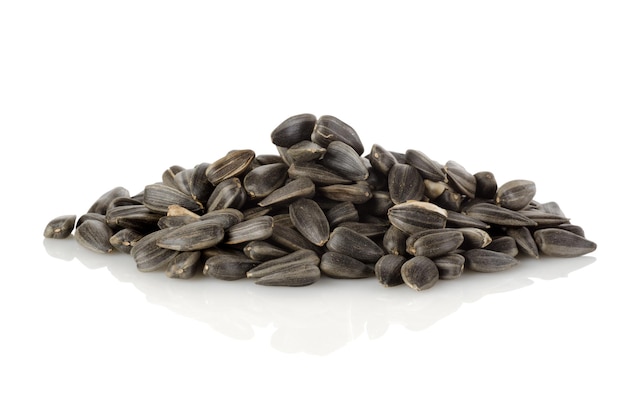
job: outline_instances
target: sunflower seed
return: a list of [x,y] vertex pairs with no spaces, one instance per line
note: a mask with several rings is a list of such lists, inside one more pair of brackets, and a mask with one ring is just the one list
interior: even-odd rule
[[513,210],[520,210],[526,207],[533,199],[536,192],[536,186],[534,182],[528,180],[516,179],[505,183],[498,188],[495,197],[495,203],[505,208]]
[[372,238],[380,237],[384,235],[389,227],[389,224],[385,222],[369,222],[365,221],[361,222],[355,221],[357,222],[343,222],[338,225],[338,227],[348,228],[349,229],[367,237]]
[[341,141],[349,145],[356,151],[358,155],[363,155],[364,149],[360,138],[354,129],[343,121],[333,116],[325,115],[318,118],[310,138],[314,142],[323,147],[327,147],[332,141]]
[[161,237],[157,241],[157,246],[168,249],[179,251],[194,251],[209,248],[221,243],[225,236],[224,229],[211,221],[201,220],[200,221],[192,222],[177,228],[173,229]]
[[461,210],[461,206],[463,201],[462,195],[449,189],[445,189],[433,202],[435,204],[445,209],[457,212]]
[[501,236],[492,239],[491,243],[487,245],[484,249],[490,250],[507,254],[513,257],[517,256],[519,252],[515,239],[509,236]]
[[568,218],[557,215],[540,210],[536,209],[523,209],[517,212],[521,213],[520,214],[532,220],[536,223],[538,227],[553,227],[565,223],[570,222]]
[[345,201],[341,202],[329,209],[325,212],[330,228],[334,228],[340,224],[344,222],[357,222],[359,219],[359,214],[356,208],[352,202]]
[[584,255],[589,253],[595,251],[597,247],[596,243],[569,231],[557,228],[546,228],[535,231],[533,235],[539,249],[542,253],[549,256],[564,257],[575,257]]
[[205,262],[202,273],[206,276],[210,276],[222,280],[232,281],[246,278],[246,272],[258,265],[259,261],[254,261],[244,256],[236,255],[217,255],[208,258]]
[[514,239],[516,243],[518,249],[525,254],[534,258],[539,258],[539,251],[536,243],[529,229],[524,226],[520,227],[510,227],[506,228],[506,234]]
[[379,172],[386,176],[393,165],[397,164],[398,162],[395,156],[378,144],[373,144],[369,156],[369,160],[372,166]]
[[77,242],[84,247],[94,252],[101,253],[111,253],[114,249],[109,240],[113,233],[110,227],[105,223],[95,220],[87,220],[75,229],[74,237]]
[[207,221],[211,221],[216,224],[221,226],[225,230],[238,223],[242,222],[244,219],[244,215],[240,210],[233,208],[224,208],[222,209],[218,209],[211,211],[209,211],[200,217],[200,220]]
[[449,280],[459,278],[462,274],[464,270],[465,258],[460,254],[456,254],[451,254],[445,255],[433,259],[433,261],[437,267],[439,274],[439,280]]
[[245,243],[255,240],[264,240],[269,238],[272,236],[274,223],[272,216],[261,216],[249,220],[245,220],[234,225],[227,229],[224,243],[229,245]]
[[395,226],[391,225],[384,234],[382,243],[385,251],[389,254],[402,255],[402,256],[406,255],[406,243],[408,236],[407,234]]
[[110,244],[117,250],[123,253],[130,254],[132,249],[144,235],[141,233],[133,230],[129,228],[124,228],[112,235],[109,239]]
[[432,258],[444,255],[455,250],[463,243],[464,239],[463,234],[457,230],[446,229],[428,233],[417,238],[411,247],[407,249],[407,253],[417,256],[420,255]]
[[283,185],[287,177],[287,171],[288,167],[283,163],[274,164],[262,165],[252,170],[246,174],[243,180],[243,185],[249,197],[253,199],[260,199],[264,198]]
[[412,200],[404,203],[395,205],[389,209],[388,216],[390,223],[394,225],[405,233],[410,234],[425,228],[440,228],[445,227],[447,216],[447,211],[434,204],[426,202]]
[[481,272],[499,272],[511,268],[520,262],[512,256],[507,254],[486,249],[472,249],[463,253],[465,260],[465,266],[472,271]]
[[388,184],[390,199],[395,204],[403,203],[409,200],[421,200],[424,194],[425,186],[422,178],[418,170],[414,167],[410,165],[397,163],[390,170],[388,174]]
[[370,199],[359,207],[359,209],[363,214],[368,215],[372,215],[377,216],[386,217],[388,211],[394,204],[391,200],[390,195],[388,191],[372,191]]
[[262,200],[258,202],[258,206],[285,205],[299,198],[311,198],[315,193],[315,186],[312,180],[306,177],[300,177],[289,182],[280,188],[277,189]]
[[467,171],[463,166],[456,162],[451,160],[446,162],[444,168],[450,185],[455,188],[456,191],[470,198],[474,198],[476,191],[476,180],[475,176]]
[[436,265],[430,258],[423,256],[414,256],[403,264],[401,268],[401,275],[404,283],[413,289],[419,291],[428,289],[435,285],[439,278],[439,273]]
[[457,230],[462,233],[464,240],[460,247],[464,249],[483,248],[490,244],[492,240],[492,238],[489,233],[482,229],[473,227],[462,227]]
[[289,213],[294,227],[307,239],[316,246],[324,246],[329,239],[330,231],[329,223],[323,211],[315,201],[307,198],[300,198],[289,205]]
[[284,225],[274,225],[272,236],[270,237],[270,241],[281,247],[294,251],[305,249],[320,252],[320,248],[313,244],[307,239],[297,230]]
[[515,211],[489,203],[477,203],[464,211],[466,215],[489,224],[494,224],[504,226],[537,226],[536,222],[517,211]]
[[203,210],[203,205],[177,189],[161,183],[147,185],[144,189],[144,193],[143,202],[146,207],[155,212],[158,213],[166,214],[170,205],[179,205],[193,212],[198,212]]
[[374,267],[350,256],[336,252],[330,251],[323,254],[320,261],[320,271],[326,276],[337,279],[355,279],[366,278],[375,276]]
[[177,185],[174,180],[175,175],[180,172],[184,170],[185,168],[179,165],[173,165],[168,168],[163,172],[162,177],[162,183],[175,189]]
[[398,286],[404,283],[401,273],[402,265],[406,262],[406,258],[404,256],[391,254],[386,254],[377,261],[374,267],[375,276],[382,285],[386,287]]
[[317,253],[310,250],[298,250],[284,256],[266,261],[263,262],[252,268],[247,271],[247,277],[252,278],[259,278],[281,271],[286,271],[291,270],[296,266],[303,264],[312,265],[319,265],[320,259]]
[[406,163],[417,169],[423,178],[435,182],[446,182],[446,176],[441,166],[426,155],[423,152],[412,149],[408,149],[405,153]]
[[129,191],[125,187],[118,186],[106,192],[99,197],[90,207],[87,212],[90,213],[96,213],[105,214],[110,204],[115,198],[120,197],[129,197],[130,195]]
[[311,179],[316,185],[346,184],[353,182],[350,179],[338,174],[324,166],[316,162],[309,162],[305,163],[294,163],[289,166],[288,171],[289,178],[296,179],[304,177]]
[[325,156],[327,149],[309,140],[305,140],[297,143],[291,146],[287,150],[287,155],[291,158],[292,162],[308,162],[318,160]]
[[344,227],[337,227],[331,232],[330,237],[326,245],[327,249],[331,251],[350,255],[363,262],[375,262],[384,255],[384,251],[371,239],[366,236]]
[[49,238],[60,239],[67,238],[72,232],[74,228],[76,220],[76,215],[65,215],[54,218],[50,221],[46,226],[43,233],[44,237]]
[[329,199],[340,202],[351,202],[355,204],[361,204],[370,200],[372,196],[371,190],[367,184],[363,183],[355,183],[351,184],[336,184],[317,187],[317,192]]
[[314,114],[304,113],[288,117],[274,129],[271,134],[271,140],[273,144],[282,147],[290,147],[299,142],[310,138],[316,123],[317,118]]
[[320,269],[317,265],[307,264],[300,264],[287,271],[276,272],[262,277],[256,280],[255,284],[267,286],[282,286],[297,287],[310,285],[316,282],[320,279],[321,275]]
[[223,157],[214,162],[205,169],[206,176],[209,182],[215,186],[216,186],[221,182],[240,175],[248,168],[255,156],[255,152],[249,149],[244,149],[240,150],[234,150],[229,152]]
[[189,252],[179,252],[169,263],[165,271],[166,276],[170,278],[187,279],[192,277],[202,269],[202,252],[198,251],[191,251]]
[[254,240],[246,244],[243,250],[244,254],[249,258],[253,260],[262,262],[265,261],[278,258],[286,255],[290,253],[285,250],[266,241],[260,240]]
[[141,272],[151,272],[165,269],[169,263],[179,252],[174,250],[163,248],[157,245],[157,241],[176,228],[166,228],[146,235],[137,242],[131,249],[131,255],[136,263],[137,269]]
[[495,197],[498,187],[495,177],[493,173],[488,171],[481,171],[474,174],[476,181],[476,197],[481,198],[488,199],[492,199]]
[[247,194],[242,185],[241,180],[237,177],[233,177],[222,181],[216,185],[206,204],[206,211],[209,212],[216,210],[228,208],[239,208],[244,204],[247,199]]
[[107,224],[114,229],[118,228],[129,228],[144,233],[156,230],[159,221],[163,214],[155,212],[144,205],[125,205],[109,209],[105,215]]
[[359,154],[349,145],[341,141],[332,141],[326,148],[326,152],[321,160],[321,164],[340,175],[343,176],[352,181],[363,181],[367,179],[369,175],[368,171],[363,162]]
[[469,216],[463,213],[451,210],[447,210],[447,219],[446,226],[459,228],[466,227],[471,227],[486,230],[490,228],[490,225],[478,219]]

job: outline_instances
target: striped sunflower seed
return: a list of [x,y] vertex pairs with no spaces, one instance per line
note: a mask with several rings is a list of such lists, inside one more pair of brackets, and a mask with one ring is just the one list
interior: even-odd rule
[[479,198],[490,199],[494,199],[498,188],[497,182],[493,173],[488,171],[481,171],[474,174],[476,181],[476,197]]
[[484,222],[490,224],[505,226],[537,226],[536,222],[521,213],[489,203],[478,203],[471,206],[463,211],[466,215]]
[[344,227],[337,227],[331,232],[330,237],[326,245],[327,249],[334,252],[350,255],[359,260],[366,263],[374,263],[384,255],[384,251],[371,239],[366,236]]
[[84,247],[94,252],[101,253],[111,253],[114,249],[109,240],[113,234],[112,230],[107,224],[97,220],[87,220],[75,229],[74,237],[77,242]]
[[371,199],[372,195],[371,191],[368,185],[364,183],[353,183],[351,184],[337,184],[322,186],[320,186],[316,189],[318,193],[329,199],[340,202],[351,202],[355,204],[362,204],[367,202]]
[[386,254],[377,261],[374,267],[375,275],[380,283],[385,287],[391,287],[400,285],[404,283],[401,273],[402,265],[406,262],[406,258],[404,256],[391,254]]
[[343,121],[331,115],[325,115],[318,118],[310,138],[314,142],[323,147],[327,147],[333,141],[340,141],[345,143],[352,147],[356,151],[358,155],[362,155],[364,152],[364,148],[360,139],[360,138],[354,129]]
[[213,277],[221,280],[232,281],[246,278],[246,272],[258,265],[259,261],[254,261],[242,255],[232,255],[223,254],[210,257],[206,260],[202,271],[203,275]]
[[248,149],[243,149],[241,150],[233,150],[229,152],[223,157],[214,162],[207,167],[205,173],[207,178],[210,183],[216,186],[221,182],[234,177],[237,177],[246,171],[255,157],[255,151]]
[[216,224],[211,221],[199,220],[173,229],[162,236],[157,240],[156,244],[160,247],[177,251],[194,251],[209,248],[221,243],[225,236],[224,230],[222,226]]
[[321,160],[321,164],[330,169],[352,181],[363,181],[367,179],[369,175],[369,173],[360,156],[351,146],[341,141],[332,141],[326,148],[326,152]]
[[169,206],[175,204],[188,209],[193,212],[198,212],[203,210],[203,205],[188,195],[185,194],[177,189],[161,183],[147,185],[144,189],[143,202],[146,207],[155,212],[158,213],[166,214]]
[[320,269],[323,274],[328,277],[338,279],[355,279],[366,278],[375,276],[374,268],[371,264],[367,264],[357,259],[342,253],[330,251],[323,253],[320,262]]
[[465,266],[472,271],[481,272],[500,272],[512,268],[520,262],[513,257],[507,254],[486,249],[472,249],[463,253],[465,260]]
[[575,257],[584,255],[594,251],[598,248],[596,243],[569,231],[557,228],[546,228],[535,231],[533,235],[539,249],[544,255],[559,257]]
[[513,257],[517,256],[519,252],[515,239],[509,236],[501,236],[492,239],[491,243],[484,248],[486,249],[507,254]]
[[129,197],[130,195],[129,191],[125,187],[118,186],[106,192],[99,197],[89,208],[87,212],[89,213],[93,212],[94,213],[105,214],[110,204],[115,198],[122,197]]
[[288,251],[272,244],[266,241],[260,240],[253,240],[246,244],[243,250],[244,254],[249,258],[253,260],[261,262],[285,256],[289,253]]
[[532,181],[520,179],[516,179],[505,183],[498,188],[495,197],[496,204],[512,210],[520,210],[528,206],[533,199],[536,193],[536,184]]
[[316,162],[307,162],[303,163],[293,162],[288,169],[288,176],[293,179],[305,177],[310,179],[317,185],[347,184],[353,182],[349,179],[339,174]]
[[277,189],[260,201],[258,203],[259,206],[274,206],[287,204],[299,198],[311,198],[315,193],[315,185],[311,179],[307,177],[302,177],[293,180],[287,183],[283,186]]
[[456,253],[441,256],[433,259],[433,261],[437,267],[439,274],[439,280],[450,280],[459,278],[462,274],[464,270],[465,260],[464,256],[460,254]]
[[424,194],[425,187],[422,177],[417,169],[411,165],[398,163],[389,170],[388,177],[388,188],[391,201],[395,204],[399,204],[411,200],[420,201]]
[[287,150],[287,154],[293,162],[307,162],[319,160],[325,155],[327,150],[319,145],[309,140],[305,140],[297,143],[291,146]]
[[308,140],[313,132],[317,119],[315,115],[307,113],[303,113],[287,118],[274,129],[271,134],[271,140],[274,145],[281,147],[290,147],[301,141]]
[[44,230],[43,234],[45,238],[64,239],[63,238],[68,238],[74,229],[75,224],[77,216],[75,215],[62,215],[64,216],[59,216],[49,221]]
[[248,195],[252,199],[260,199],[264,198],[283,185],[287,177],[287,165],[283,163],[276,163],[274,164],[262,165],[252,170],[246,174],[243,180],[243,185]]
[[276,272],[262,277],[256,280],[255,284],[267,286],[279,286],[298,287],[311,285],[321,279],[321,273],[319,267],[316,265],[302,263],[287,271]]
[[240,222],[228,228],[225,235],[224,243],[228,245],[239,244],[257,240],[264,240],[270,238],[273,232],[274,222],[272,216],[262,216]]
[[177,228],[169,228],[156,231],[146,235],[137,242],[131,249],[131,255],[136,263],[137,269],[141,272],[150,272],[164,270],[172,259],[180,252],[158,246],[157,243],[160,239],[172,231]]
[[295,228],[307,239],[316,246],[324,246],[329,239],[330,231],[329,223],[324,212],[314,200],[306,198],[301,198],[289,204],[289,214]]
[[408,149],[405,153],[406,164],[409,164],[418,170],[423,178],[435,182],[445,182],[447,179],[442,166],[430,158],[425,154],[423,152],[412,149]]
[[125,228],[118,231],[109,238],[110,244],[117,250],[121,252],[126,254],[130,254],[131,250],[138,242],[144,236],[143,234],[128,228]]
[[388,216],[390,223],[409,235],[425,228],[441,228],[445,227],[447,218],[447,211],[432,203],[412,200],[404,203],[395,205],[389,209]]
[[224,180],[218,183],[209,197],[206,204],[206,211],[209,212],[216,210],[228,208],[241,208],[247,199],[247,194],[242,185],[241,180],[237,177],[233,177]]
[[168,278],[188,279],[194,276],[202,270],[202,252],[198,251],[191,251],[187,252],[180,252],[170,261],[166,268],[165,273]]
[[401,268],[401,275],[405,284],[416,291],[420,291],[428,289],[435,285],[439,278],[439,274],[437,266],[430,258],[423,256],[414,256],[406,261]]
[[246,275],[250,278],[260,278],[274,273],[292,270],[297,266],[302,264],[313,265],[319,265],[320,259],[316,252],[309,250],[298,250],[281,257],[265,261],[248,270]]
[[[462,233],[457,230],[447,229],[443,229],[421,235],[414,241],[410,247],[407,246],[407,253],[417,256],[421,255],[430,258],[441,256],[454,251],[463,243],[464,237]],[[406,243],[409,243],[408,238]]]
[[509,227],[505,229],[506,234],[514,239],[516,243],[518,249],[523,253],[534,258],[539,258],[539,251],[536,243],[530,230],[524,226],[519,227]]
[[369,160],[374,169],[386,176],[388,175],[389,171],[393,165],[397,164],[398,162],[396,158],[392,153],[385,149],[381,146],[377,144],[373,144],[369,156]]
[[476,179],[474,175],[470,173],[460,164],[451,160],[446,162],[444,169],[446,173],[449,184],[458,192],[470,198],[474,198],[476,191]]

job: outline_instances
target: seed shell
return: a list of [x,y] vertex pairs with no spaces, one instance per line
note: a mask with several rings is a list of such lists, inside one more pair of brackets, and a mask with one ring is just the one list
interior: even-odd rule
[[43,235],[47,238],[62,239],[69,237],[73,230],[75,225],[76,219],[76,215],[72,214],[73,215],[65,215],[54,218],[46,225]]
[[436,265],[430,258],[423,256],[414,256],[406,261],[401,268],[401,275],[405,284],[416,291],[420,291],[428,289],[435,285],[439,278],[439,273]]
[[596,243],[569,231],[557,228],[546,228],[535,231],[533,235],[540,251],[545,255],[559,257],[575,257],[584,255],[594,251],[598,248]]
[[324,246],[329,239],[330,231],[329,223],[324,212],[314,200],[306,198],[300,198],[289,205],[289,211],[290,217],[295,228],[307,239],[316,246]]

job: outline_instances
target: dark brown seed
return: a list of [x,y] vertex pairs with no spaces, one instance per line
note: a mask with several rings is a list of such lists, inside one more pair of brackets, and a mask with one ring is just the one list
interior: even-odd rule
[[307,198],[301,198],[289,204],[289,211],[290,217],[295,228],[307,239],[316,246],[324,246],[329,239],[330,231],[329,223],[323,211],[315,201]]
[[361,222],[342,222],[337,226],[347,228],[360,234],[370,238],[382,237],[386,232],[389,227],[389,223],[380,221],[376,221],[368,222],[365,221]]
[[400,285],[404,283],[401,273],[402,265],[406,262],[406,258],[404,256],[391,254],[387,254],[380,258],[375,264],[374,269],[375,274],[379,282],[386,287],[391,287]]
[[394,204],[391,200],[390,196],[388,191],[372,191],[370,200],[369,200],[360,206],[359,209],[363,214],[368,215],[372,215],[377,216],[386,217],[388,211]]
[[247,199],[247,194],[242,185],[241,180],[237,177],[233,177],[220,182],[215,187],[206,204],[206,211],[209,212],[221,209],[230,208],[235,208],[237,209],[243,206]]
[[326,276],[337,279],[355,279],[366,278],[375,276],[374,267],[350,256],[341,253],[329,251],[324,253],[321,258],[320,265],[321,272]]
[[482,229],[473,227],[462,227],[457,230],[462,233],[464,240],[460,247],[464,249],[483,248],[490,244],[492,240],[492,238],[488,232]]
[[317,187],[318,193],[329,199],[340,202],[351,202],[355,204],[361,204],[370,200],[372,196],[371,190],[367,184],[363,183],[355,183],[351,184],[336,184]]
[[500,272],[511,268],[519,263],[517,259],[507,254],[486,249],[472,249],[463,253],[465,260],[465,266],[472,271],[481,272]]
[[373,144],[369,156],[369,160],[373,168],[384,175],[388,175],[390,168],[398,162],[396,158],[392,153],[388,151],[378,144]]
[[464,197],[460,194],[449,189],[445,189],[442,194],[437,197],[433,202],[434,203],[444,209],[453,211],[458,212],[461,210],[461,207]]
[[383,237],[383,247],[386,252],[390,254],[401,255],[406,255],[406,242],[408,235],[404,232],[395,226],[391,224],[386,232]]
[[536,187],[534,182],[527,180],[516,179],[505,183],[498,188],[495,197],[496,204],[509,209],[516,210],[520,210],[526,207],[533,199],[536,192]]
[[566,217],[565,213],[561,209],[559,204],[553,201],[549,202],[545,203],[539,204],[538,209],[544,212],[566,218]]
[[144,235],[141,233],[128,228],[125,228],[120,230],[110,237],[109,240],[110,244],[117,250],[123,253],[130,254],[131,250]]
[[221,209],[217,209],[212,211],[209,211],[200,217],[201,220],[210,221],[218,225],[222,226],[225,230],[238,223],[242,222],[244,219],[244,215],[240,210],[233,208],[225,208]]
[[312,265],[319,265],[320,259],[317,253],[310,250],[298,250],[296,251],[281,257],[265,261],[248,270],[247,277],[252,278],[259,278],[281,271],[287,271],[292,269],[296,266],[303,264]]
[[173,229],[161,237],[157,241],[157,246],[168,249],[179,251],[195,251],[209,248],[221,243],[225,236],[223,227],[210,221],[200,220]]
[[265,261],[278,258],[284,256],[286,256],[289,252],[285,250],[266,241],[258,240],[254,240],[246,244],[243,250],[244,254],[249,258],[253,260],[262,262]]
[[209,182],[215,186],[216,186],[221,182],[231,178],[239,176],[247,170],[255,156],[255,152],[249,149],[245,149],[241,150],[233,150],[223,157],[214,162],[206,168],[206,176]]
[[514,239],[516,243],[518,249],[525,254],[534,258],[539,258],[539,251],[536,243],[530,230],[527,227],[524,226],[520,227],[510,227],[506,229],[506,234]]
[[137,242],[131,249],[131,255],[135,261],[137,268],[140,272],[151,272],[165,269],[169,263],[179,252],[174,250],[163,248],[157,245],[157,241],[176,228],[166,228],[146,235]]
[[326,246],[328,250],[349,255],[357,259],[366,263],[375,262],[384,255],[384,251],[371,239],[366,236],[344,227],[337,227],[332,232]]
[[261,216],[249,220],[245,220],[228,228],[226,232],[224,243],[229,245],[245,243],[256,240],[264,240],[269,238],[272,236],[274,224],[272,216]]
[[356,208],[352,202],[341,202],[329,209],[325,213],[330,227],[333,228],[344,222],[355,222],[359,220],[359,214]]
[[388,174],[388,184],[390,199],[395,204],[403,203],[409,200],[421,200],[424,194],[425,186],[422,178],[418,170],[414,167],[410,165],[397,163],[390,170]]
[[105,214],[110,204],[115,198],[120,197],[129,197],[130,195],[129,191],[126,188],[118,186],[106,192],[99,197],[90,207],[87,212],[90,213],[94,213]]
[[440,165],[428,157],[427,155],[420,151],[410,149],[405,152],[406,163],[409,164],[418,170],[423,178],[434,182],[445,181],[446,179],[445,173]]
[[407,252],[416,256],[420,255],[430,258],[441,256],[454,251],[463,243],[464,239],[463,234],[457,230],[441,230],[443,231],[434,232],[421,236],[415,241],[412,248],[407,250]]
[[315,186],[312,180],[306,177],[301,177],[289,182],[282,187],[277,189],[270,194],[258,203],[259,206],[273,206],[289,204],[299,198],[311,198],[315,193]]
[[213,190],[213,185],[208,179],[206,171],[211,164],[204,162],[197,165],[193,168],[193,174],[189,183],[189,188],[191,196],[196,200],[201,203],[206,203],[211,194]]
[[463,213],[451,210],[447,210],[447,219],[446,226],[459,228],[464,227],[470,227],[477,228],[485,230],[490,228],[490,225],[478,219],[469,216]]
[[428,289],[435,285],[439,278],[439,273],[436,265],[430,258],[423,256],[415,256],[405,262],[401,268],[401,275],[405,284],[415,290],[419,291]]
[[143,199],[144,205],[154,212],[159,213],[166,214],[170,205],[179,205],[193,212],[198,212],[204,209],[202,205],[191,197],[176,189],[161,183],[147,185],[144,189],[144,194]]
[[585,255],[598,249],[596,243],[569,231],[557,228],[546,228],[535,231],[533,235],[539,249],[542,253],[549,256],[564,257],[575,257]]
[[320,252],[320,248],[314,245],[297,230],[284,225],[274,225],[272,236],[270,237],[270,241],[286,249],[294,251],[305,249],[312,250],[316,252]]
[[297,287],[310,285],[316,282],[320,279],[321,275],[320,269],[317,265],[307,264],[300,264],[287,271],[276,272],[265,276],[256,280],[255,284],[267,286],[282,286]]
[[144,205],[124,205],[111,208],[106,212],[106,221],[109,226],[113,228],[128,228],[145,233],[156,230],[159,220],[163,217],[162,213],[156,212]]
[[569,219],[561,216],[550,213],[537,209],[523,209],[517,212],[532,220],[540,227],[554,227],[561,224],[568,223]]
[[439,280],[449,280],[459,278],[462,274],[464,270],[465,258],[460,254],[456,254],[452,254],[446,255],[435,258],[433,260],[439,272]]
[[163,216],[158,220],[157,225],[159,229],[170,228],[175,228],[183,226],[193,222],[195,222],[199,219],[186,215],[167,216]]
[[369,175],[368,171],[359,154],[349,145],[341,141],[332,141],[326,148],[326,152],[321,160],[321,164],[340,175],[344,176],[352,181],[363,181],[367,179]]
[[165,272],[166,276],[170,278],[187,279],[193,277],[197,273],[202,270],[202,252],[198,251],[191,252],[179,252],[169,263]]
[[113,233],[110,227],[105,223],[95,220],[87,220],[75,229],[75,240],[84,247],[94,252],[101,253],[110,253],[114,249],[109,240]]
[[477,203],[464,211],[466,215],[484,222],[490,224],[505,226],[537,226],[536,222],[517,211],[515,211],[489,203]]
[[176,188],[176,184],[174,180],[175,175],[185,169],[184,167],[177,165],[173,165],[168,168],[163,172],[162,177],[162,181],[164,184],[169,186],[173,188]]
[[290,147],[299,142],[310,138],[316,123],[317,118],[314,114],[304,113],[289,117],[281,123],[272,131],[271,136],[272,143],[281,147]]
[[321,146],[326,147],[333,141],[341,141],[351,146],[356,151],[358,155],[363,155],[364,149],[360,138],[354,129],[343,121],[333,116],[325,115],[318,118],[311,136],[311,140]]
[[217,255],[211,257],[206,260],[203,269],[203,274],[206,276],[210,276],[222,280],[232,281],[246,278],[246,272],[259,264],[259,261],[254,261],[244,256],[234,255]]
[[410,234],[426,228],[442,228],[446,226],[447,211],[432,203],[420,201],[407,201],[407,202],[395,205],[388,210],[388,217],[390,222],[405,233]]
[[296,179],[305,177],[310,179],[317,185],[347,184],[352,182],[351,180],[339,174],[316,162],[312,162],[308,163],[294,163],[289,166],[288,172],[289,178]]
[[476,198],[493,199],[495,197],[498,187],[494,174],[488,171],[482,171],[474,174],[476,181]]
[[250,198],[255,199],[260,199],[264,198],[283,185],[287,177],[287,165],[283,163],[274,164],[262,165],[252,170],[246,174],[243,180],[243,185]]
[[491,243],[484,248],[486,249],[499,252],[507,254],[513,257],[517,256],[519,252],[515,239],[509,236],[501,236],[492,239]]
[[326,148],[322,147],[319,145],[309,140],[305,140],[295,144],[291,146],[287,149],[287,155],[291,158],[292,162],[306,162],[315,161],[321,159],[326,153]]
[[[106,215],[101,214],[97,213],[89,213],[89,212],[80,216],[76,222],[75,227],[77,227],[87,220],[97,220],[101,222],[107,223]],[[116,227],[116,225],[110,226],[112,227],[112,229]]]
[[67,238],[72,232],[74,228],[76,220],[76,215],[65,215],[54,218],[50,221],[46,226],[43,233],[44,237],[49,238],[60,239]]
[[474,175],[468,172],[465,168],[455,161],[447,161],[444,168],[450,185],[455,188],[456,191],[470,198],[474,198],[476,191],[476,179]]
[[583,228],[581,226],[567,223],[563,224],[560,224],[555,227],[557,228],[569,231],[579,236],[584,237],[585,237],[585,233]]

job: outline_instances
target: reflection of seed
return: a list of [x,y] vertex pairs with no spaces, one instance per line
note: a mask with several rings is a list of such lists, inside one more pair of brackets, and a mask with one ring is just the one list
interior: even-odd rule
[[417,291],[425,290],[431,288],[439,280],[439,273],[436,265],[430,258],[423,256],[414,256],[403,264],[401,268],[401,275],[405,284]]
[[555,228],[546,228],[535,231],[534,238],[540,251],[548,256],[565,257],[574,257],[581,256],[596,250],[597,246],[594,242],[566,230]]
[[64,215],[55,218],[50,221],[47,225],[44,230],[44,237],[49,238],[60,239],[67,238],[73,231],[76,219],[76,215]]

